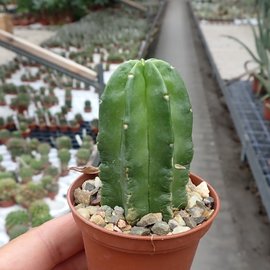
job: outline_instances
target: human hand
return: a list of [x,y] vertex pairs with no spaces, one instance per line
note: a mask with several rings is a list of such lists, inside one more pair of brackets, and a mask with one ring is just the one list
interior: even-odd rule
[[3,270],[60,270],[74,270],[78,269],[82,270],[87,269],[87,265],[83,247],[83,242],[81,234],[74,221],[71,214],[67,214],[67,215],[51,220],[36,228],[32,229],[26,233],[8,243],[0,249],[0,269]]

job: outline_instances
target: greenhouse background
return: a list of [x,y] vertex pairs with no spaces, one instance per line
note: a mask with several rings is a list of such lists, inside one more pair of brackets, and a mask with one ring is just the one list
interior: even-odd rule
[[[194,155],[190,171],[202,177],[216,189],[221,201],[221,210],[209,232],[201,241],[190,270],[270,269],[269,217],[270,218],[270,5],[267,0],[153,0],[140,1],[114,0],[1,0],[0,5],[0,222],[0,247],[36,227],[70,212],[67,200],[67,189],[90,166],[98,166],[100,161],[97,146],[97,137],[99,133],[99,116],[100,98],[111,76],[123,62],[133,59],[159,58],[168,62],[181,74],[189,93],[193,114],[193,133]],[[99,192],[94,199],[100,204]]]

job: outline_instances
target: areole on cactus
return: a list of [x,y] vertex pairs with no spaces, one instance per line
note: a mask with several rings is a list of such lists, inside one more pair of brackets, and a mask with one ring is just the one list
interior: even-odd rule
[[186,187],[189,176],[189,168],[193,155],[192,130],[192,110],[187,91],[183,81],[178,73],[170,64],[158,59],[151,59],[147,60],[131,60],[121,64],[112,76],[107,85],[101,98],[99,121],[98,147],[101,161],[100,170],[100,177],[103,183],[102,192],[102,204],[113,207],[117,205],[124,207],[126,219],[130,224],[134,224],[139,218],[148,213],[161,212],[165,220],[169,220],[172,216],[174,208],[184,208],[187,202]]

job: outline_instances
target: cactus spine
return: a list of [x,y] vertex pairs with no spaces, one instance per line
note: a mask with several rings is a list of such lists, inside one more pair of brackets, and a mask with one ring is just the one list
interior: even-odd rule
[[99,124],[98,148],[100,153],[101,162],[100,169],[100,176],[103,183],[102,192],[102,203],[111,206],[124,206],[127,221],[133,225],[141,217],[147,213],[162,212],[164,219],[168,220],[172,215],[172,209],[184,207],[187,200],[185,187],[188,180],[189,166],[193,156],[192,131],[192,112],[187,91],[179,74],[166,62],[155,59],[146,60],[131,60],[122,64],[114,73],[109,81],[101,98]]

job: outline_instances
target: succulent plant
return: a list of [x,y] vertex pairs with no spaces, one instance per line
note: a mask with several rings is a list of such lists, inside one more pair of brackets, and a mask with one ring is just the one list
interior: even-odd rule
[[0,132],[0,139],[1,143],[6,143],[10,137],[10,131],[6,129],[1,129]]
[[1,179],[0,182],[0,201],[13,201],[13,199],[16,193],[17,185],[14,179],[10,178],[5,178],[7,179]]
[[68,149],[63,148],[58,151],[58,157],[60,161],[61,167],[61,172],[62,176],[66,175],[68,171],[67,169],[69,161],[70,161],[71,155]]
[[49,213],[49,209],[50,211],[48,204],[42,200],[37,200],[35,201],[30,205],[28,210],[31,217],[34,216],[41,215],[45,213]]
[[41,225],[46,222],[52,219],[52,215],[51,217],[50,213],[45,213],[40,215],[34,216],[32,217],[31,221],[32,227],[36,227]]
[[58,137],[56,140],[56,145],[57,149],[61,149],[65,148],[66,149],[70,149],[72,147],[72,143],[70,137],[66,136],[60,136],[62,137]]
[[88,150],[89,152],[90,150],[90,154],[91,154],[93,150],[94,142],[91,136],[87,135],[83,137],[83,139],[82,144],[80,148],[84,148]]
[[14,180],[15,180],[14,177],[13,173],[8,171],[0,171],[0,181],[3,179],[10,178]]
[[103,183],[101,203],[113,207],[117,205],[124,208],[127,221],[132,224],[147,213],[161,212],[165,220],[169,220],[172,216],[173,208],[184,208],[187,202],[186,187],[189,175],[189,167],[193,155],[192,132],[192,111],[187,91],[183,81],[174,68],[169,64],[161,60],[150,59],[146,60],[133,60],[126,62],[119,66],[110,79],[101,98],[99,121],[98,147],[101,161],[100,170],[100,177]]
[[30,182],[31,181],[34,174],[34,172],[32,168],[28,166],[24,167],[21,167],[19,170],[19,171],[18,175],[20,176],[22,183]]
[[[11,212],[6,216],[5,221],[5,226],[6,230],[10,236],[11,240],[12,239],[27,231],[29,228],[29,217],[28,213],[24,210],[19,210]],[[24,226],[21,228],[16,226]],[[14,228],[16,228],[15,230],[11,230]],[[21,232],[19,233],[14,233],[16,232]]]
[[10,240],[12,240],[21,235],[25,233],[29,230],[29,225],[19,224],[20,225],[15,225],[10,229],[8,233]]
[[49,210],[49,207],[45,202],[41,200],[37,200],[30,205],[29,210],[29,215],[30,213],[32,227],[36,227],[42,224],[47,221],[52,219],[52,215],[51,217]]
[[86,100],[85,102],[84,109],[85,112],[91,112],[92,108],[91,105],[91,101],[90,100]]
[[0,128],[3,128],[5,124],[5,121],[3,117],[0,117]]
[[80,150],[79,148],[76,154],[76,161],[78,166],[85,166],[89,160],[91,155],[91,150],[89,149],[84,148],[80,148]]
[[31,151],[37,151],[38,145],[40,144],[39,140],[35,138],[31,138],[28,144]]
[[43,176],[41,180],[41,185],[42,183],[43,188],[49,192],[57,194],[59,190],[59,185],[57,181],[51,176],[47,175],[46,175],[44,176]]
[[83,123],[84,120],[82,114],[78,113],[75,115],[75,117],[76,121],[80,123]]
[[57,167],[52,166],[48,166],[44,171],[44,176],[50,176],[54,178],[56,180],[58,180],[59,176],[59,171]]
[[29,164],[32,169],[33,169],[34,173],[34,174],[38,174],[43,170],[44,166],[43,160],[39,159],[33,158],[30,163],[31,164]]
[[20,155],[27,153],[28,148],[26,142],[25,144],[25,140],[21,138],[16,138],[16,137],[14,138],[10,138],[7,143],[7,148],[9,151],[11,155],[13,160],[18,156],[22,156]]
[[28,208],[34,201],[39,200],[45,197],[46,196],[46,192],[43,187],[41,183],[35,183],[31,181],[24,185],[20,186],[15,197],[17,203],[22,205],[24,207]]
[[50,144],[46,143],[40,143],[37,148],[38,152],[43,156],[43,155],[47,156],[49,153],[51,148]]

